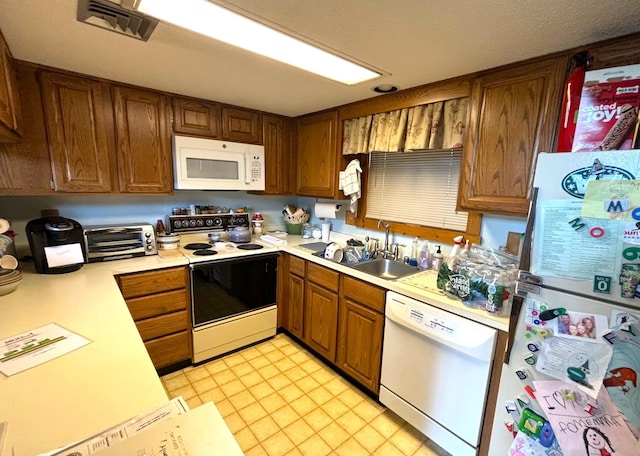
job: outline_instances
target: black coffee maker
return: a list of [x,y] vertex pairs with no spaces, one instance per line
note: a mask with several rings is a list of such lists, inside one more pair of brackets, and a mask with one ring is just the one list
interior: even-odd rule
[[26,233],[37,272],[45,274],[57,274],[70,272],[80,269],[86,261],[86,253],[82,226],[74,220],[57,216],[51,216],[29,221],[26,226]]

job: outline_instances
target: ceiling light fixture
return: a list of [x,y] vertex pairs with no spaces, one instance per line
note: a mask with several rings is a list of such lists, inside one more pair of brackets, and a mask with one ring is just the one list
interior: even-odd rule
[[319,75],[348,85],[352,85],[379,77],[380,73],[366,68],[285,34],[206,0],[138,0],[136,10],[161,20],[196,32],[215,39]]
[[398,87],[394,85],[388,84],[383,84],[371,88],[372,91],[379,93],[390,93],[394,92],[398,90]]

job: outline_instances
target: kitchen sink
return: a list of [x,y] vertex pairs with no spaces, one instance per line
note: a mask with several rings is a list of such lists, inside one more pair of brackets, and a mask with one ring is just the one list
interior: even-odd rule
[[374,276],[385,279],[390,280],[398,279],[409,275],[418,272],[417,268],[400,262],[382,258],[349,265],[349,267]]

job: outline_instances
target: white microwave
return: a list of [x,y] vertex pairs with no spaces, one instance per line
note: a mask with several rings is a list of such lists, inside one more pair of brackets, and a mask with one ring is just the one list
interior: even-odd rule
[[251,190],[256,191],[265,190],[265,155],[263,146],[183,136],[173,136],[173,157],[174,189],[203,190]]

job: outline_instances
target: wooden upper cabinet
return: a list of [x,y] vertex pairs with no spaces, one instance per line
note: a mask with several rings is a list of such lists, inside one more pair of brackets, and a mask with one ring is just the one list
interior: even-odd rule
[[112,108],[109,85],[98,81],[59,73],[43,72],[40,75],[43,103],[55,190],[65,192],[112,192],[111,164],[115,156]]
[[548,59],[479,76],[474,82],[472,90],[469,128],[465,139],[458,197],[458,205],[461,210],[499,213],[517,216],[527,216],[529,204],[528,195],[533,175],[537,152],[554,150],[556,127],[569,56]]
[[637,35],[632,37],[625,37],[608,41],[604,43],[597,43],[586,48],[589,52],[591,58],[589,64],[588,70],[594,70],[619,66],[640,64],[640,36]]
[[337,146],[338,142],[338,111],[333,111],[302,117],[297,120],[297,181],[296,194],[303,196],[315,197],[338,198],[337,184],[338,180],[338,171],[337,166],[340,156]]
[[173,108],[173,131],[179,134],[196,135],[216,139],[221,138],[221,104],[190,99],[174,97],[172,100]]
[[172,188],[172,173],[169,119],[167,97],[160,93],[114,85],[113,90],[116,130],[116,144],[120,192],[170,193]]
[[12,56],[3,36],[0,33],[0,141],[7,142],[16,142],[20,140],[21,126],[22,116],[15,70]]
[[294,192],[293,184],[293,180],[295,169],[295,158],[292,153],[291,146],[291,137],[292,123],[291,119],[273,115],[263,114],[263,139],[265,151],[265,190],[261,194],[290,194]]
[[260,113],[255,111],[245,109],[228,107],[222,107],[222,139],[230,141],[246,143],[262,144],[262,117]]

